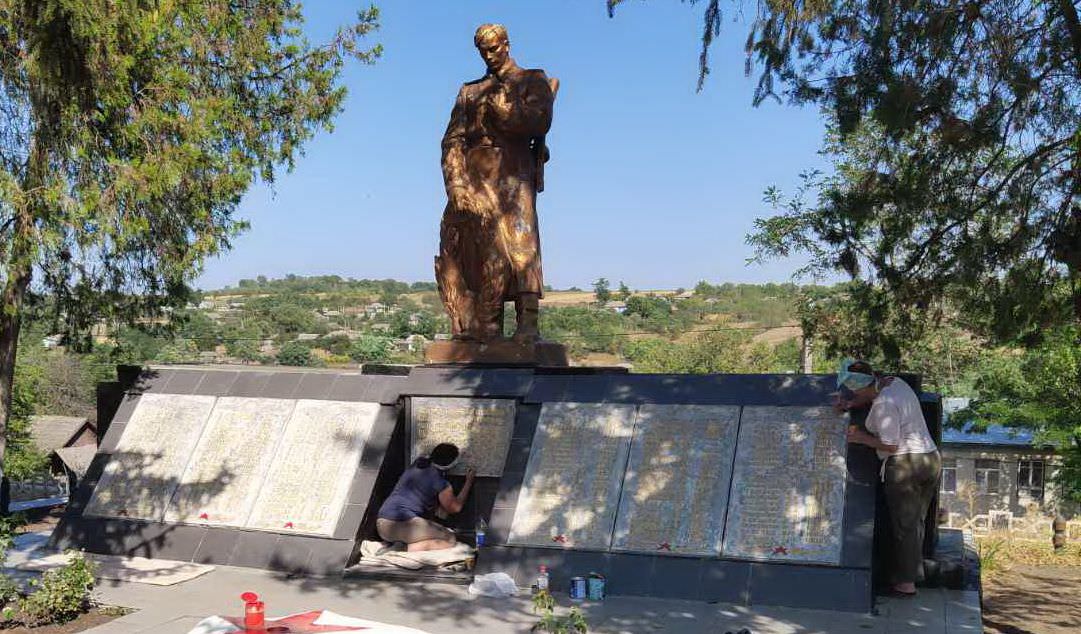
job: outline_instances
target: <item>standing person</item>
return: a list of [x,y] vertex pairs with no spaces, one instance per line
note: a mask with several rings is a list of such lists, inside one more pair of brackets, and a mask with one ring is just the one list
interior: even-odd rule
[[939,483],[941,460],[922,413],[918,396],[906,382],[898,378],[878,376],[867,362],[845,359],[838,373],[837,384],[853,392],[850,399],[837,398],[836,407],[844,411],[871,404],[866,420],[867,432],[850,425],[847,435],[848,441],[873,448],[882,462],[881,472],[892,531],[890,580],[892,596],[912,597],[917,593],[915,585],[922,563],[922,548],[926,515]]
[[403,474],[393,490],[381,507],[377,517],[376,530],[383,541],[405,543],[409,552],[449,549],[456,545],[456,537],[450,529],[423,516],[439,509],[447,514],[455,514],[461,511],[473,485],[475,476],[472,469],[467,470],[465,484],[457,495],[445,477],[446,472],[458,463],[459,447],[448,443],[438,444],[427,456],[419,456]]

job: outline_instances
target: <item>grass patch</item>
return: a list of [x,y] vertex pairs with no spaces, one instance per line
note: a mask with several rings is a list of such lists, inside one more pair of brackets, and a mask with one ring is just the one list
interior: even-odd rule
[[1081,567],[1081,542],[1070,542],[1061,551],[1055,551],[1049,540],[1035,540],[1016,538],[1000,534],[976,536],[976,546],[981,564],[981,574],[986,578],[990,578],[1009,570],[1014,565],[1040,566],[1049,565]]

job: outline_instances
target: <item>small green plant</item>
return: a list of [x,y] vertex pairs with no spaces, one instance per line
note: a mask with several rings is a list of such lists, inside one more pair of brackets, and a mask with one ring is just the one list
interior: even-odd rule
[[9,577],[5,575],[0,575],[0,606],[6,606],[19,598],[19,586]]
[[977,550],[980,561],[981,569],[981,573],[990,576],[1002,571],[1006,565],[1004,548],[1007,544],[1005,539],[997,538],[999,539],[982,539],[977,542]]
[[540,590],[532,598],[533,613],[541,616],[540,620],[532,626],[531,631],[536,632],[547,632],[551,634],[586,634],[588,630],[588,624],[584,616],[577,607],[571,608],[566,616],[559,616],[555,614],[556,603],[551,594],[546,590]]
[[7,516],[0,516],[0,555],[5,554],[8,549],[14,544],[14,539],[20,530],[27,522],[25,516],[21,513],[15,513]]
[[81,553],[69,551],[69,564],[57,569],[46,571],[39,580],[33,580],[29,583],[33,589],[31,593],[18,601],[19,616],[25,625],[32,627],[52,623],[63,623],[74,619],[92,607],[92,593],[94,582],[94,564]]

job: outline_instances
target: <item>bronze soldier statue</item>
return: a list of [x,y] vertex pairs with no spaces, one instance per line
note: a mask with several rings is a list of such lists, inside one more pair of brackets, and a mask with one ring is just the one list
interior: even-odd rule
[[547,77],[543,70],[520,68],[510,56],[508,33],[502,25],[486,24],[477,29],[473,40],[488,69],[485,77],[461,86],[442,144],[442,167],[448,199],[441,224],[440,253],[435,259],[436,277],[443,302],[450,317],[453,339],[486,342],[503,338],[503,302],[514,301],[516,312],[515,342],[530,343],[538,341],[538,305],[543,292],[543,282],[535,195],[543,189],[543,166],[549,155],[544,140],[551,125],[554,100],[559,81]]

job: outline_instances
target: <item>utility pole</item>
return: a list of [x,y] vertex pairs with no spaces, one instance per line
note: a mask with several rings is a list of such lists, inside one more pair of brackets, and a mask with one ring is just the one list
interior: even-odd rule
[[801,338],[800,361],[800,371],[804,374],[809,374],[813,372],[812,345],[810,337],[805,332]]

